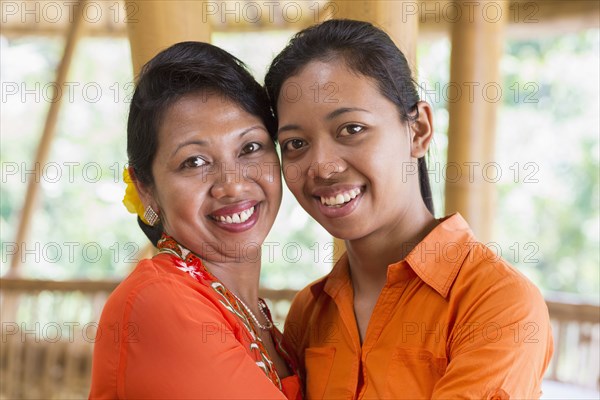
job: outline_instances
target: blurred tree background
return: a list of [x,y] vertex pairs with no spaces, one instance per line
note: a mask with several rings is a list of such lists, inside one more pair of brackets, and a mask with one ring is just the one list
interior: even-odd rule
[[[599,113],[599,29],[536,40],[507,39],[502,64],[502,94],[498,122],[496,161],[502,174],[497,184],[498,195],[495,219],[495,248],[545,291],[564,291],[597,298],[600,291],[599,190]],[[58,279],[82,278],[97,279],[121,278],[131,271],[147,241],[121,203],[125,187],[120,174],[126,162],[126,126],[128,101],[134,87],[127,39],[84,38],[78,46],[70,76],[71,88],[63,88],[64,101],[49,162],[39,168],[38,178],[42,183],[42,196],[25,250],[22,272],[26,277]],[[0,36],[1,58],[2,105],[0,162],[2,166],[0,237],[2,255],[0,273],[6,273],[25,194],[27,170],[35,170],[33,159],[51,99],[48,84],[52,82],[64,41],[59,38],[31,38],[9,39]],[[263,285],[272,288],[300,288],[329,271],[331,264],[332,239],[299,207],[286,189],[280,214],[264,250]],[[438,218],[443,215],[443,180],[438,168],[444,168],[447,140],[448,112],[444,87],[448,86],[450,45],[446,38],[421,39],[418,52],[419,76],[424,98],[433,104],[436,139],[429,159]],[[285,32],[213,34],[213,42],[245,61],[260,82],[272,57],[283,47],[294,32]]]
[[600,103],[599,98],[600,78],[599,31],[590,31],[534,41],[510,41],[502,65],[504,77],[503,87],[508,88],[515,82],[521,82],[521,92],[517,98],[505,97],[502,107],[498,137],[498,161],[501,165],[514,166],[518,163],[519,173],[518,178],[511,169],[498,186],[498,204],[496,229],[506,257],[546,290],[570,292],[593,295],[597,302],[600,283],[599,168]]
[[[496,167],[485,171],[481,165],[473,171],[492,181],[498,179],[494,242],[488,244],[492,249],[516,266],[545,292],[556,291],[578,293],[597,302],[600,289],[600,197],[600,150],[599,143],[600,129],[599,30],[593,29],[584,32],[533,40],[507,39],[501,66],[502,80],[496,144]],[[442,215],[444,182],[439,171],[444,167],[447,142],[445,134],[448,124],[447,102],[453,95],[448,92],[449,75],[448,64],[450,56],[450,44],[447,38],[419,44],[419,80],[424,98],[434,105],[436,136],[430,167],[438,217]],[[497,170],[502,176],[496,177]]]

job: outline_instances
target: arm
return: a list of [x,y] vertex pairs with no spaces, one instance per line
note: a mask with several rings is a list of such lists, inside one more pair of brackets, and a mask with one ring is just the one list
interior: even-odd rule
[[242,343],[236,338],[231,326],[216,306],[193,289],[177,281],[164,279],[147,285],[132,299],[124,314],[123,327],[128,328],[128,334],[121,337],[122,345],[117,384],[120,397],[131,398],[258,399],[285,399],[283,393],[271,382],[248,354]]
[[[452,334],[448,336],[447,350],[449,362],[444,375],[435,386],[432,398],[437,399],[479,398],[486,399],[526,399],[539,398],[541,381],[552,355],[552,339],[547,308],[539,291],[525,278],[517,274],[503,278],[478,293],[457,294],[458,301],[467,304],[453,328]],[[461,290],[468,292],[470,287],[466,286]]]

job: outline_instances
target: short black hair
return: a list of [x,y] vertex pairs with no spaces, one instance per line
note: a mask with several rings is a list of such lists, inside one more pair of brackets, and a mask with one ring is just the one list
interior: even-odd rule
[[[158,132],[167,109],[184,96],[195,93],[220,95],[232,101],[249,113],[260,118],[274,141],[275,140],[276,122],[271,112],[267,96],[261,86],[248,71],[244,63],[226,51],[208,43],[187,41],[176,44],[162,51],[144,65],[139,76],[130,106],[127,128],[127,150],[129,165],[135,171],[135,179],[144,185],[151,185],[155,182],[152,173],[152,164],[158,148]],[[138,223],[148,238],[155,246],[162,233],[162,226],[151,227],[145,224],[138,217]]]
[[[343,60],[350,70],[375,80],[382,95],[396,105],[402,121],[415,121],[418,117],[417,104],[420,100],[417,86],[405,56],[384,31],[367,22],[343,19],[334,19],[312,26],[297,33],[283,50],[273,60],[265,77],[265,86],[275,116],[277,116],[277,102],[282,86],[287,79],[297,74],[309,63],[315,61],[328,62],[337,59]],[[420,157],[418,163],[420,190],[423,201],[430,212],[434,215],[434,207],[425,157]]]
[[153,184],[152,165],[158,146],[158,133],[165,111],[173,104],[184,96],[193,93],[213,93],[221,95],[237,104],[249,113],[261,119],[273,139],[275,138],[276,124],[270,110],[268,100],[262,88],[248,71],[244,63],[226,51],[208,43],[196,42],[180,42],[159,53],[142,68],[131,102],[127,128],[127,149],[129,164],[134,169],[137,180],[144,184]]

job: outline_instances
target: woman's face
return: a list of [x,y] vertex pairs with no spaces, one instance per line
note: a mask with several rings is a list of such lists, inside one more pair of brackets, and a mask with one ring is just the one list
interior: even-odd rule
[[183,97],[166,110],[158,134],[158,147],[152,168],[154,187],[141,190],[146,194],[144,204],[150,204],[158,210],[165,231],[183,245],[201,256],[207,261],[219,262],[256,257],[260,254],[260,246],[271,228],[281,202],[281,189],[280,166],[274,145],[260,118],[250,114],[235,103],[216,94],[196,94]]
[[425,154],[431,133],[429,128],[424,136],[423,124],[418,123],[414,127],[401,120],[396,105],[381,94],[374,80],[351,71],[341,61],[323,62],[315,61],[310,63],[297,74],[284,82],[278,101],[279,132],[278,137],[281,148],[284,176],[288,187],[306,211],[334,236],[347,240],[359,239],[376,232],[386,233],[390,223],[395,225],[412,210],[413,204],[422,203],[418,184],[417,159]]

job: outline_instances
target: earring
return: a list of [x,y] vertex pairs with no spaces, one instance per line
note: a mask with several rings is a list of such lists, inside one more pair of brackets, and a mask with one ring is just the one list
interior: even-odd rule
[[148,206],[145,211],[144,216],[144,217],[150,226],[154,226],[159,220],[159,215],[155,212],[151,206]]

